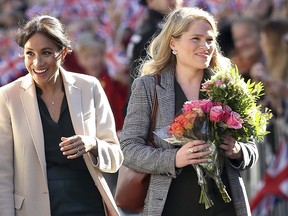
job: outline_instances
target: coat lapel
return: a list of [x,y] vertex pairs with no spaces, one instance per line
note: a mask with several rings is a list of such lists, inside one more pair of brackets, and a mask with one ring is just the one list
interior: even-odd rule
[[160,85],[156,87],[156,89],[158,97],[158,110],[160,118],[160,119],[159,123],[162,125],[156,124],[160,127],[162,127],[171,124],[175,116],[174,117],[175,109],[175,101],[174,80],[174,71],[170,69],[166,71],[164,71],[161,75],[161,80]]
[[[30,74],[27,74],[24,78],[21,86],[24,90],[23,94],[20,96],[23,107],[23,109],[28,120],[28,126],[30,130],[32,139],[36,150],[37,156],[39,160],[45,179],[47,175],[46,166],[45,152],[44,143],[44,135],[42,129],[42,125],[37,99],[36,91],[34,82]],[[82,111],[81,104],[82,98],[80,89],[74,85],[75,81],[73,77],[66,73],[62,73],[63,69],[61,69],[61,74],[63,78],[63,81],[66,95],[73,126],[75,130],[76,134],[84,134],[84,131],[82,117]]]
[[82,110],[82,103],[83,97],[82,99],[81,89],[75,85],[74,85],[76,81],[75,78],[70,75],[67,71],[63,74],[64,69],[61,69],[64,86],[66,96],[70,114],[73,126],[76,134],[84,134],[84,130]]
[[31,133],[31,137],[33,141],[40,164],[43,172],[44,178],[45,180],[47,175],[46,170],[46,161],[45,156],[44,141],[44,137],[42,129],[42,124],[38,106],[37,97],[36,92],[35,85],[30,74],[29,74],[24,77],[22,84],[22,88],[24,88],[24,93],[20,96],[22,105],[23,105],[23,109],[28,120],[27,123]]

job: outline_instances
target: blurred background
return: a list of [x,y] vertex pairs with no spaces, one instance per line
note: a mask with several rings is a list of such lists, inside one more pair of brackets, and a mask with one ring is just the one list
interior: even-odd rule
[[[129,90],[137,69],[137,59],[142,56],[152,35],[160,29],[163,16],[157,16],[162,12],[152,7],[144,0],[20,0],[0,0],[0,87],[28,73],[19,54],[21,50],[13,39],[18,27],[35,14],[46,14],[58,17],[67,27],[74,45],[74,51],[67,56],[63,66],[66,70],[93,75],[99,79],[109,99],[116,122],[117,132],[121,131],[125,114],[126,105],[129,98]],[[214,15],[217,21],[220,34],[218,42],[224,55],[232,59],[238,67],[241,74],[245,80],[260,81],[264,84],[265,94],[259,101],[263,108],[268,107],[273,111],[273,118],[268,126],[269,133],[263,142],[258,143],[260,155],[257,165],[252,169],[242,173],[247,190],[253,216],[259,215],[278,216],[288,216],[288,149],[287,144],[288,126],[288,113],[287,109],[288,99],[288,0],[183,0],[182,6],[196,6],[208,11]],[[114,191],[117,175],[113,176],[107,175],[107,179],[112,191]],[[145,46],[138,49],[138,53],[135,51],[141,40]],[[169,2],[169,0],[146,0],[150,2]]]

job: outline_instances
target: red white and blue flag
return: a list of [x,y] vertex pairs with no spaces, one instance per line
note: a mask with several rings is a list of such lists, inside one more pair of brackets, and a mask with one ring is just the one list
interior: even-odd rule
[[9,38],[4,36],[5,37],[0,38],[0,47],[6,50],[0,52],[0,86],[2,86],[26,74],[27,72],[25,68],[24,61],[19,55],[20,50],[17,44],[13,40]]
[[279,202],[283,200],[288,200],[288,145],[285,139],[282,139],[276,156],[267,170],[263,178],[259,188],[255,195],[252,199],[250,203],[251,210],[253,216],[263,216],[268,214],[275,206]]

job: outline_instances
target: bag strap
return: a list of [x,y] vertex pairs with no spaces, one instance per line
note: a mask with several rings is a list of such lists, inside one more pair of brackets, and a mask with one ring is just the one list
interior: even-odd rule
[[104,205],[107,215],[108,216],[120,216],[117,205],[116,204],[110,189],[102,173],[99,169],[95,168],[93,164],[91,162],[90,156],[88,155],[89,153],[83,155],[84,160],[92,178],[94,182],[102,197],[105,207]]
[[151,123],[149,131],[149,136],[148,141],[151,141],[147,143],[152,147],[156,147],[154,146],[153,137],[153,131],[155,130],[156,124],[156,116],[158,108],[158,98],[156,88],[156,86],[160,84],[161,77],[158,75],[156,75],[156,83],[154,92],[154,96],[152,106]]

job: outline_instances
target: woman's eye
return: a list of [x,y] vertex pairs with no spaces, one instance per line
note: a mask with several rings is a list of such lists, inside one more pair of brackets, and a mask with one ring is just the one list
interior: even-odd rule
[[44,50],[43,55],[47,56],[52,54],[53,53],[49,51],[45,51]]
[[215,40],[212,38],[211,39],[207,39],[206,42],[209,44],[213,44]]
[[195,41],[197,41],[201,39],[198,37],[192,37],[194,38],[190,38]]
[[28,56],[33,56],[35,54],[32,52],[26,52],[25,55]]

